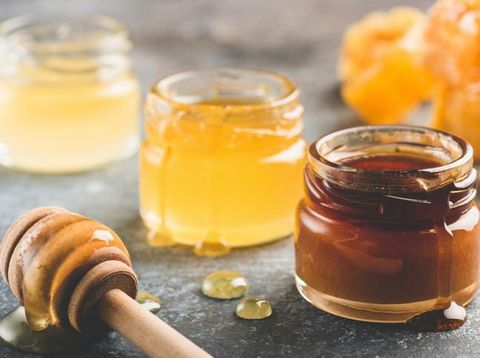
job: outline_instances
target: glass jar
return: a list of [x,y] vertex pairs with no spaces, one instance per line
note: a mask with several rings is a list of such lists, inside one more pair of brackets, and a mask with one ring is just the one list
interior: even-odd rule
[[336,315],[358,320],[378,322],[404,322],[420,313],[449,307],[451,301],[464,306],[472,300],[478,288],[479,272],[479,242],[480,238],[479,211],[475,202],[476,171],[472,168],[473,149],[465,141],[448,133],[415,126],[366,126],[339,131],[321,138],[310,146],[308,164],[305,170],[305,197],[298,206],[295,239],[297,287],[303,297],[321,309]]
[[173,75],[153,85],[147,98],[146,111],[146,137],[141,150],[140,185],[142,217],[151,231],[149,242],[153,245],[166,245],[176,243],[195,245],[197,254],[212,256],[227,252],[230,247],[251,246],[284,237],[293,232],[295,207],[302,194],[302,173],[306,155],[306,146],[301,134],[303,109],[299,101],[299,91],[290,80],[276,73],[261,70],[217,69],[205,71],[194,71]]
[[131,47],[126,30],[113,19],[97,16],[51,20],[26,16],[7,20],[0,24],[0,164],[37,172],[70,172],[90,169],[133,154],[138,146],[138,120],[139,86],[136,78],[132,75],[129,53]]

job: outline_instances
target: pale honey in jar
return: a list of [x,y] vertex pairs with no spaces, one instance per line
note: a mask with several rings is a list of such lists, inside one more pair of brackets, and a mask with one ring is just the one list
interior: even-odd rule
[[113,19],[98,16],[58,19],[43,19],[27,16],[7,20],[0,24],[0,164],[35,172],[70,172],[90,169],[133,154],[138,144],[138,119],[139,85],[131,70],[129,51],[131,47],[126,30]]

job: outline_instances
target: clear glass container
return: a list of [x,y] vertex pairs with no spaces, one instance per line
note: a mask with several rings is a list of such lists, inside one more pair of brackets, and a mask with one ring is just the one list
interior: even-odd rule
[[92,16],[81,18],[42,19],[30,16],[9,19],[0,24],[0,164],[30,171],[45,172],[70,172],[90,169],[133,154],[138,146],[138,119],[139,85],[131,70],[129,53],[131,45],[124,27],[112,19],[100,16]]
[[478,288],[480,260],[480,238],[479,211],[475,202],[476,171],[473,167],[473,151],[471,146],[461,139],[445,132],[414,126],[366,126],[339,131],[323,137],[310,146],[308,164],[305,171],[305,197],[298,205],[295,240],[297,286],[303,297],[321,309],[336,315],[358,320],[380,322],[404,322],[424,312],[449,308],[452,302],[465,306],[472,300]]
[[172,243],[195,245],[197,254],[212,256],[228,252],[228,248],[260,244],[287,236],[293,232],[295,207],[302,194],[302,173],[306,158],[306,146],[301,134],[303,109],[299,100],[299,91],[291,81],[283,76],[269,71],[233,69],[212,70],[181,73],[167,78],[153,85],[147,98],[146,111],[146,137],[141,150],[140,185],[142,217],[151,231],[149,242],[153,245],[165,245]]

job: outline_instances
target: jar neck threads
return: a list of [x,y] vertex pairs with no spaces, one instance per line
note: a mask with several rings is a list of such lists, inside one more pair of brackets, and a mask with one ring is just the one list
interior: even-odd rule
[[477,174],[475,170],[461,183],[455,182],[429,192],[392,195],[377,193],[369,193],[345,188],[320,178],[313,173],[310,166],[306,168],[305,175],[305,189],[308,202],[317,207],[327,215],[334,212],[336,217],[342,217],[346,220],[366,220],[390,225],[395,224],[404,225],[407,220],[410,225],[428,223],[438,220],[454,221],[469,209],[474,200],[476,192],[475,186]]
[[[469,175],[473,167],[473,149],[468,143],[461,139],[448,133],[428,128],[413,126],[364,126],[339,131],[325,136],[312,144],[309,149],[309,165],[317,176],[337,185],[352,190],[390,195],[414,192],[429,192],[465,178]],[[381,170],[358,168],[343,164],[353,160],[383,155],[388,156],[403,156],[436,162],[429,167],[398,169],[399,168]]]
[[125,28],[113,19],[102,16],[95,16],[80,18],[64,18],[58,19],[38,18],[30,16],[20,16],[0,23],[0,77],[21,82],[48,84],[56,84],[76,82],[108,81],[116,78],[128,72],[131,66],[129,55],[131,45]]
[[312,204],[341,216],[385,223],[404,223],[406,219],[419,223],[438,219],[458,217],[469,208],[476,194],[475,189],[477,174],[473,167],[472,150],[469,144],[460,139],[446,133],[420,127],[408,126],[377,126],[353,128],[327,135],[311,145],[309,155],[309,163],[305,172],[305,184],[307,200]]
[[264,70],[253,70],[230,68],[221,69],[184,72],[167,77],[152,86],[148,100],[152,115],[160,119],[167,117],[180,119],[205,125],[216,125],[255,128],[262,128],[270,126],[284,125],[288,127],[294,122],[299,120],[303,114],[303,109],[299,101],[299,92],[295,85],[287,78],[279,74]]

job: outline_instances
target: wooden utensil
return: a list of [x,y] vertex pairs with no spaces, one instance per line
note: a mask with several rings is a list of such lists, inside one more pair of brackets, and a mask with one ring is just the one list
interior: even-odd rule
[[199,357],[212,357],[185,337],[134,301],[138,288],[137,277],[132,269],[128,253],[120,238],[109,228],[95,221],[77,214],[73,214],[62,208],[44,207],[28,211],[13,223],[7,231],[0,244],[0,270],[3,278],[17,298],[24,304],[28,320],[33,329],[39,330],[51,324],[61,326],[70,325],[79,332],[88,335],[96,335],[109,328],[114,330],[151,357]]

